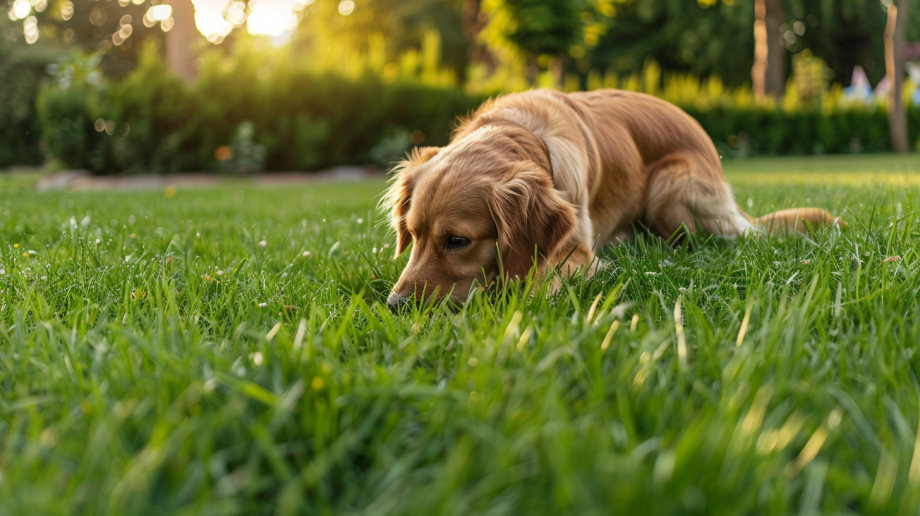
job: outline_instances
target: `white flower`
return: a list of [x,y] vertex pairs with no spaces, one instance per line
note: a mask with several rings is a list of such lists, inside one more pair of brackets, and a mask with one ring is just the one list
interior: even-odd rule
[[223,271],[221,270],[217,270],[216,273],[217,276],[221,276],[223,273]]
[[267,303],[261,302],[263,303],[258,303],[258,307],[263,308],[267,307]]
[[258,243],[258,244],[260,247],[265,248],[267,245],[267,241],[263,240]]
[[310,256],[311,254],[311,252],[309,251],[304,251],[303,253],[303,257],[305,258]]
[[363,219],[362,218],[358,218],[357,220],[357,224],[359,224],[359,225],[363,223]]
[[258,366],[258,365],[262,365],[263,361],[263,356],[261,352],[257,352],[253,354],[252,359],[253,363]]

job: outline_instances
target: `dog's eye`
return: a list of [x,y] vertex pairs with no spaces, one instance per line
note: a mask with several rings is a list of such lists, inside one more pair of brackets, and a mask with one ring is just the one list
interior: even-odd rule
[[471,243],[470,239],[462,237],[456,236],[448,236],[445,245],[447,249],[458,249],[463,248],[467,246]]

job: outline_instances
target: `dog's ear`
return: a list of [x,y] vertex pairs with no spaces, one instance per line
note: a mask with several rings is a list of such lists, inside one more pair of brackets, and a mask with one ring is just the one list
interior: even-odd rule
[[395,256],[399,257],[411,241],[411,236],[408,231],[406,223],[406,216],[410,208],[412,194],[415,188],[417,179],[417,168],[435,156],[440,151],[440,147],[423,147],[414,149],[408,159],[397,164],[394,168],[391,183],[386,193],[381,200],[380,207],[385,210],[390,212],[391,224],[397,238]]
[[568,242],[576,228],[576,217],[574,208],[554,188],[549,173],[532,163],[525,162],[516,166],[502,181],[494,186],[490,202],[490,206],[498,232],[498,242],[504,271],[511,278],[518,277],[525,278],[537,258],[537,266],[542,269],[546,259],[552,259],[565,250],[561,247]]

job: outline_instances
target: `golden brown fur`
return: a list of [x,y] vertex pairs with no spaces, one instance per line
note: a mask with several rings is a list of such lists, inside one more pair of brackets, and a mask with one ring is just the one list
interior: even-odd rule
[[[557,265],[564,277],[581,268],[593,274],[596,247],[631,239],[637,223],[666,239],[684,227],[730,238],[762,229],[771,233],[807,230],[805,223],[844,224],[816,207],[786,210],[755,219],[740,210],[722,176],[721,162],[713,143],[695,120],[673,105],[645,94],[611,90],[566,94],[545,90],[535,90],[488,100],[472,117],[463,121],[447,147],[418,149],[395,169],[395,178],[382,203],[391,213],[397,236],[397,256],[414,242],[409,262],[392,291],[391,305],[415,297],[464,299],[475,281],[487,284],[500,274],[524,278],[535,264],[538,275]],[[469,240],[462,248],[453,243]]]

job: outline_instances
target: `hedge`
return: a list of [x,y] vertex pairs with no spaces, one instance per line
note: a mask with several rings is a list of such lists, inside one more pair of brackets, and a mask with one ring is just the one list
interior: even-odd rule
[[198,80],[189,87],[168,72],[160,59],[145,53],[138,68],[121,82],[109,84],[99,90],[75,84],[66,89],[50,84],[42,92],[37,103],[49,155],[66,167],[89,169],[97,173],[136,172],[221,171],[214,151],[230,143],[241,124],[252,123],[255,141],[266,150],[265,165],[268,170],[315,170],[337,165],[394,161],[414,144],[446,145],[455,117],[472,111],[485,99],[467,95],[458,89],[441,89],[410,83],[386,84],[373,77],[354,79],[320,75],[283,67],[268,74],[239,66],[229,69],[216,62],[206,63]]
[[[237,129],[246,123],[261,154],[257,161],[270,171],[319,170],[341,164],[387,163],[397,159],[414,144],[444,145],[457,116],[472,112],[485,98],[465,94],[458,88],[431,87],[413,83],[386,83],[376,77],[348,78],[320,74],[292,66],[261,68],[258,62],[237,62],[231,67],[216,59],[206,61],[196,83],[187,85],[169,73],[155,52],[145,52],[137,69],[123,80],[97,88],[79,84],[63,89],[56,82],[45,86],[37,101],[46,153],[64,167],[88,169],[99,174],[120,173],[243,170],[220,165],[218,149],[240,140]],[[690,105],[684,109],[700,122],[724,155],[755,155],[878,152],[890,149],[887,113],[880,107],[852,107],[827,113],[819,109],[788,114],[779,108],[751,107],[746,108],[718,107],[703,110]],[[910,139],[916,143],[920,135],[920,108],[909,109]]]

